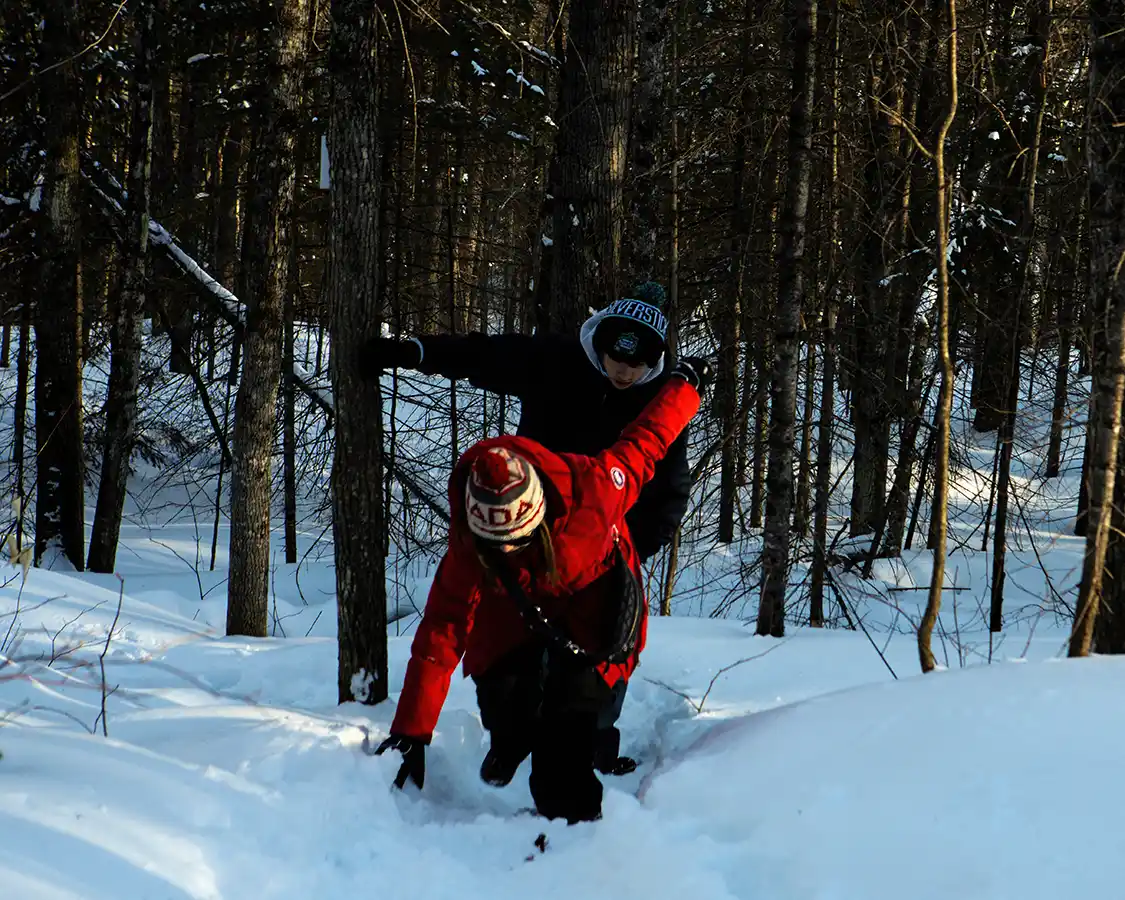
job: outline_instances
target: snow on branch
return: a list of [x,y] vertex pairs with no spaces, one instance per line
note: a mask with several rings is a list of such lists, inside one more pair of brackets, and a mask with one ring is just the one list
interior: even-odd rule
[[245,325],[245,305],[231,292],[210,275],[206,270],[177,243],[173,237],[162,225],[150,218],[149,223],[150,240],[155,244],[164,247],[166,251],[183,271],[194,279],[216,299],[240,324]]

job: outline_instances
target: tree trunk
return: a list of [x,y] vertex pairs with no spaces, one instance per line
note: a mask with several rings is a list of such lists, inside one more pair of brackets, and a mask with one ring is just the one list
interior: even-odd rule
[[797,484],[796,488],[793,531],[796,537],[802,539],[806,537],[808,532],[810,506],[812,457],[812,430],[815,401],[815,342],[809,337],[806,343],[805,375],[801,435],[801,449],[799,458]]
[[829,108],[827,125],[830,136],[830,153],[827,190],[828,202],[827,269],[828,290],[821,319],[820,340],[823,356],[821,371],[821,393],[818,420],[813,532],[813,551],[810,574],[809,623],[811,627],[822,627],[824,622],[823,594],[827,571],[827,523],[831,484],[832,443],[835,412],[835,387],[837,338],[836,325],[839,283],[838,241],[840,212],[839,196],[840,122],[841,13],[837,0],[830,0],[828,11],[831,23],[831,65],[827,67],[828,87],[826,92]]
[[1072,352],[1069,302],[1064,298],[1060,298],[1056,312],[1058,324],[1058,344],[1051,423],[1044,475],[1048,478],[1058,477],[1061,469],[1061,451],[1068,392],[1071,356]]
[[130,104],[131,116],[126,208],[129,215],[122,261],[124,270],[111,325],[111,360],[106,402],[106,418],[99,489],[90,541],[88,568],[93,572],[113,573],[136,434],[138,390],[141,363],[143,316],[148,279],[149,191],[151,174],[153,79],[160,29],[155,27],[156,0],[140,0],[134,11],[136,32]]
[[[918,321],[915,331],[914,348],[908,372],[906,394],[908,401],[907,418],[901,429],[899,453],[892,485],[885,508],[885,526],[883,531],[881,552],[887,556],[899,555],[902,547],[909,505],[918,431],[921,426],[929,395],[929,386],[923,391],[923,366],[928,350],[927,325]],[[919,477],[924,480],[923,471]]]
[[941,383],[936,421],[936,449],[934,502],[933,506],[936,524],[931,578],[925,610],[921,619],[917,637],[922,673],[931,672],[936,666],[931,644],[933,630],[939,616],[944,579],[947,527],[950,437],[955,371],[950,349],[950,286],[948,258],[951,183],[947,176],[944,150],[946,138],[956,115],[958,95],[956,0],[946,0],[948,13],[949,55],[948,59],[949,103],[947,114],[938,132],[933,153],[937,184],[937,209],[938,305],[937,339],[941,371]]
[[269,0],[262,0],[259,10],[267,88],[252,108],[256,116],[250,177],[249,218],[253,226],[247,231],[243,250],[247,311],[243,369],[236,398],[231,473],[231,527],[227,633],[266,637],[268,623],[271,499],[271,467],[281,360],[284,293],[289,289],[290,230],[293,226],[296,145],[306,31],[306,0],[291,0],[277,7]]
[[1023,264],[1015,299],[1010,338],[1010,370],[1007,375],[1007,398],[998,436],[1001,443],[998,471],[996,516],[993,538],[994,545],[990,605],[990,632],[1002,631],[1002,608],[1005,573],[1008,506],[1011,481],[1011,467],[1019,392],[1020,369],[1019,336],[1023,325],[1021,312],[1029,307],[1036,232],[1035,201],[1043,119],[1046,109],[1047,75],[1052,0],[1039,0],[1039,9],[1033,17],[1030,38],[1038,44],[1038,52],[1032,56],[1033,76],[1030,80],[1034,86],[1031,95],[1033,105],[1027,120],[1028,124],[1024,146],[1028,147],[1028,159],[1024,166],[1025,202],[1019,221],[1019,236],[1023,245]]
[[[1125,130],[1120,126],[1125,119],[1125,0],[1090,0],[1091,44],[1089,62],[1089,125],[1087,143],[1088,197],[1090,252],[1090,304],[1097,326],[1093,335],[1094,363],[1090,410],[1091,434],[1087,520],[1087,543],[1074,626],[1069,645],[1069,656],[1088,655],[1097,629],[1097,652],[1125,652],[1125,587],[1125,551],[1121,540],[1123,483],[1116,475],[1121,462],[1120,433],[1125,384],[1125,274],[1120,263],[1125,245]],[[1107,567],[1109,579],[1102,578]]]
[[792,499],[800,319],[804,296],[802,269],[805,245],[805,226],[810,189],[813,100],[815,82],[816,0],[792,0],[789,12],[794,39],[786,201],[781,213],[778,271],[778,295],[774,341],[775,351],[771,393],[771,413],[769,427],[769,454],[763,558],[764,577],[756,633],[781,637],[784,632],[784,609],[789,563],[790,516]]
[[298,230],[295,225],[290,235],[289,285],[285,293],[283,308],[283,372],[282,376],[283,394],[282,399],[283,421],[282,425],[284,550],[286,564],[293,565],[298,562],[297,539],[297,446],[296,423],[296,385],[293,369],[295,361],[295,338],[296,326],[295,299],[300,284],[298,244]]
[[[728,544],[734,541],[734,525],[740,461],[745,458],[745,429],[739,427],[744,419],[739,414],[739,384],[749,379],[740,377],[740,367],[749,372],[749,360],[740,366],[742,310],[745,266],[750,224],[750,216],[744,197],[748,134],[751,125],[752,93],[748,88],[743,96],[743,104],[735,138],[731,178],[732,186],[731,227],[728,245],[729,275],[714,317],[714,329],[719,343],[714,401],[721,436],[718,541]],[[752,70],[751,45],[747,43],[742,46],[742,74],[745,82]],[[750,23],[755,7],[752,0],[746,0],[745,21]]]
[[[377,704],[388,697],[387,630],[384,541],[382,400],[379,385],[362,380],[356,368],[356,350],[365,338],[379,334],[383,312],[378,306],[379,260],[378,253],[380,145],[377,119],[380,79],[376,66],[389,67],[387,59],[377,58],[379,17],[372,13],[370,0],[333,0],[329,72],[331,91],[329,134],[331,174],[327,283],[331,339],[330,372],[336,407],[336,433],[331,485],[338,608],[338,701]],[[379,14],[394,15],[385,0],[375,5]]]
[[[43,73],[38,79],[41,110],[49,111],[44,120],[45,169],[41,200],[44,215],[39,289],[37,293],[35,329],[38,349],[35,380],[37,484],[35,562],[38,566],[48,548],[57,544],[77,571],[84,567],[84,474],[82,384],[82,309],[79,270],[81,215],[79,159],[79,133],[82,123],[80,79],[76,61]],[[50,0],[45,4],[42,53],[43,67],[74,57],[80,49],[80,12],[77,0]]]
[[635,283],[659,278],[659,235],[663,193],[658,175],[662,168],[665,144],[661,127],[667,117],[665,83],[667,70],[668,42],[674,10],[669,10],[673,0],[649,0],[640,5],[636,60],[636,81],[632,112],[632,133],[629,141],[631,161],[630,186],[630,215],[626,231],[627,249],[623,262]]
[[553,187],[553,239],[549,321],[552,331],[576,335],[588,305],[603,306],[620,295],[619,274],[632,74],[637,18],[636,0],[605,0],[595,3],[570,3],[566,50],[559,96],[555,157],[559,182]]
[[864,230],[857,249],[855,316],[847,360],[850,377],[854,378],[852,413],[855,435],[850,531],[853,536],[873,532],[884,518],[892,412],[902,404],[895,399],[893,370],[897,293],[889,276],[898,251],[895,221],[902,208],[898,185],[905,177],[900,153],[901,127],[886,111],[889,107],[899,117],[903,109],[902,48],[898,45],[895,19],[901,6],[892,0],[868,7],[876,18],[877,36],[869,78],[866,130],[871,142],[862,171],[866,220],[859,224]]
[[14,407],[14,424],[13,449],[15,494],[17,503],[15,537],[17,550],[23,550],[23,536],[26,508],[25,447],[27,424],[27,407],[30,379],[32,307],[29,298],[25,297],[22,306],[20,320],[19,343],[17,354],[17,386]]

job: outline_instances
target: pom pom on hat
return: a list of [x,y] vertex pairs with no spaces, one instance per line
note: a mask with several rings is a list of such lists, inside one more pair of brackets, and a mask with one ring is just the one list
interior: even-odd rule
[[490,451],[476,458],[472,468],[473,478],[480,486],[497,493],[502,492],[511,478],[511,474],[508,461],[498,451]]
[[666,301],[666,294],[664,289],[658,282],[652,281],[647,281],[635,287],[632,292],[633,298],[641,301],[655,307],[663,312]]
[[494,447],[486,451],[474,460],[466,486],[466,511],[469,528],[476,536],[499,543],[507,543],[520,540],[532,534],[545,517],[545,495],[538,474],[525,458],[504,448]]

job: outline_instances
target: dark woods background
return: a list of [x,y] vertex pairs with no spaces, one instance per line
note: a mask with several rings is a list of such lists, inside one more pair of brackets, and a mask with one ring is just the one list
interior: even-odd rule
[[[832,570],[870,573],[873,558],[946,541],[945,475],[969,464],[967,440],[996,445],[982,526],[966,539],[1000,559],[1019,504],[1008,505],[1013,464],[1034,487],[1066,474],[1064,461],[1114,460],[1121,391],[1113,374],[1124,291],[1109,260],[1125,211],[1122,141],[1125,0],[947,0],[601,1],[246,0],[15,0],[0,11],[0,363],[18,368],[7,491],[18,500],[11,527],[18,547],[60,548],[74,566],[112,572],[129,466],[203,454],[216,474],[230,526],[229,631],[266,633],[271,496],[283,515],[288,563],[295,562],[300,450],[316,444],[334,459],[322,502],[334,529],[341,632],[341,699],[385,697],[385,553],[439,543],[443,471],[467,444],[512,423],[510,403],[447,384],[448,438],[422,460],[402,434],[383,434],[381,411],[399,399],[358,382],[350,349],[385,325],[393,332],[576,330],[584,317],[638,281],[654,277],[667,287],[675,338],[684,351],[718,353],[720,375],[692,433],[697,493],[678,545],[660,559],[653,596],[668,609],[675,570],[698,548],[737,546],[742,594],[759,598],[759,632],[781,634],[785,621],[853,625]],[[206,417],[192,428],[146,404],[146,388],[171,375]],[[1016,406],[1034,403],[1044,433],[1034,458],[1012,449]],[[1077,530],[1113,509],[1104,464],[1079,500]],[[949,447],[943,437],[942,348],[947,346],[958,393]],[[81,363],[96,361],[106,376],[96,403],[82,404]],[[1125,648],[1121,616],[1103,616],[1103,646]],[[1109,400],[1084,424],[1090,377]],[[158,366],[140,350],[149,331],[167,342]],[[332,152],[332,190],[321,188],[322,138]],[[798,595],[784,590],[797,565],[807,576]],[[81,510],[97,501],[88,545]],[[948,202],[948,236],[939,227],[939,197]],[[406,509],[438,528],[417,531]],[[1110,563],[1122,554],[1106,530]]]

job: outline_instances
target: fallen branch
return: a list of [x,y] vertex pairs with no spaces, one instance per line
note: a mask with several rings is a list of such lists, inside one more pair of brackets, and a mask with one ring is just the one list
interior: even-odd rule
[[704,706],[715,685],[720,677],[735,668],[763,657],[775,651],[788,642],[791,639],[784,639],[762,652],[751,656],[740,659],[719,669],[711,679],[706,690],[698,703],[687,694],[661,681],[645,677],[645,681],[667,690],[686,700],[698,714],[702,714]]

